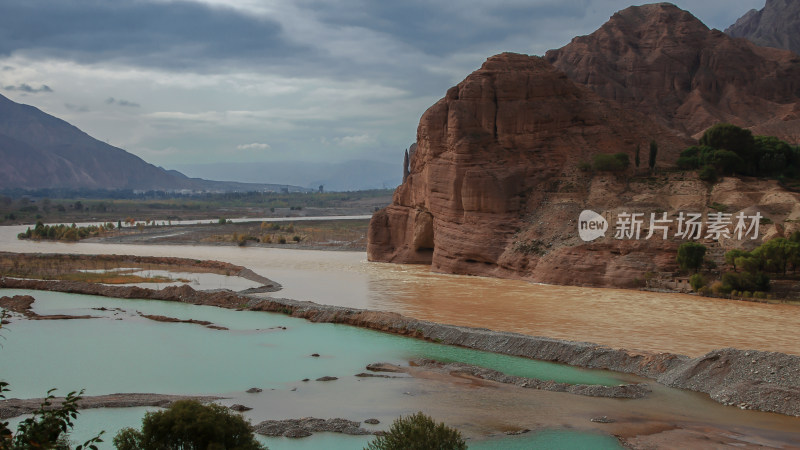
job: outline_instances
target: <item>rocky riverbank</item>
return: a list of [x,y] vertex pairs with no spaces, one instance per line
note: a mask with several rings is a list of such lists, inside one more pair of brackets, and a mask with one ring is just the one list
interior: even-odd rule
[[126,286],[107,286],[76,282],[44,281],[0,278],[0,287],[68,292],[123,298],[137,298],[172,301],[237,309],[278,312],[316,322],[338,323],[434,341],[444,344],[567,364],[580,367],[609,370],[642,376],[676,388],[688,389],[706,393],[718,402],[743,408],[800,416],[800,356],[769,352],[728,349],[716,350],[694,359],[683,355],[615,349],[586,342],[577,342],[481,329],[441,324],[413,319],[399,314],[324,305],[288,299],[260,298],[223,291],[196,291],[189,286],[173,287],[157,290]]

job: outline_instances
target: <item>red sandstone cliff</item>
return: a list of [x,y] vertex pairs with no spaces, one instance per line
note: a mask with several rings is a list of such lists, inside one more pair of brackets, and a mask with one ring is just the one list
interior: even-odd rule
[[[646,168],[648,143],[653,139],[659,143],[658,167],[668,166],[691,141],[634,111],[629,111],[574,82],[541,58],[507,53],[489,58],[483,66],[447,92],[446,96],[426,111],[419,123],[416,146],[409,153],[410,171],[403,184],[395,192],[392,205],[374,214],[368,233],[368,258],[373,261],[431,264],[432,271],[519,278],[545,283],[616,287],[642,287],[647,272],[670,273],[676,270],[675,257],[679,239],[617,240],[611,228],[603,238],[588,243],[580,240],[576,222],[582,210],[589,209],[614,217],[621,212],[666,212],[673,218],[679,211],[707,213],[711,204],[723,205],[731,213],[742,211],[770,218],[774,225],[763,225],[759,237],[774,236],[792,232],[800,221],[800,195],[783,190],[775,181],[727,179],[712,186],[698,179],[695,173],[670,173],[651,178],[644,169],[635,176],[633,167],[623,175],[580,171],[578,165],[598,153],[627,152],[632,160],[636,145],[641,145],[642,166]],[[722,240],[722,248],[742,245]],[[754,247],[761,239],[746,244]]]
[[[556,281],[531,272],[532,261],[542,259],[538,253],[529,251],[530,241],[539,239],[519,236],[538,220],[543,220],[550,236],[562,228],[571,232],[580,211],[600,190],[589,192],[586,185],[589,179],[578,170],[579,161],[589,161],[595,153],[627,152],[633,159],[636,146],[642,145],[645,164],[648,143],[652,138],[659,143],[659,166],[675,159],[688,142],[640,114],[628,111],[573,82],[541,58],[507,53],[489,58],[480,69],[473,73],[424,113],[418,128],[417,145],[410,158],[410,174],[394,195],[393,204],[375,214],[370,224],[368,254],[369,260],[408,263],[430,263],[435,271],[522,277],[546,281]],[[551,206],[553,192],[567,191],[573,199],[568,206]],[[659,261],[656,257],[654,270],[673,264],[669,258]],[[584,284],[601,284],[605,282],[587,279]],[[546,209],[551,216],[541,216]],[[651,254],[641,258],[653,260]]]
[[574,81],[585,85],[603,97],[617,101],[624,106],[647,114],[663,125],[697,138],[708,127],[718,122],[727,122],[751,129],[757,134],[774,135],[793,143],[800,142],[800,56],[789,51],[757,46],[744,39],[734,39],[717,30],[711,30],[691,14],[667,3],[630,7],[617,13],[605,24],[591,35],[574,38],[571,43],[560,49],[548,51],[545,58]]

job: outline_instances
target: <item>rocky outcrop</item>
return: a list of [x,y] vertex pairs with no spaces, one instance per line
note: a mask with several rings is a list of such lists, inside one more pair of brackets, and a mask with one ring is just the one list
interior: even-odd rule
[[[218,292],[196,291],[187,286],[178,289],[166,288],[159,291],[134,287],[100,286],[77,282],[23,280],[0,278],[0,288],[45,290],[117,297],[165,300],[235,309],[276,312],[316,322],[343,324],[433,341],[438,343],[595,369],[604,369],[646,377],[674,387],[708,393],[717,401],[746,408],[800,416],[800,356],[776,353],[727,349],[713,351],[702,357],[691,359],[683,355],[617,349],[586,342],[578,342],[483,329],[440,324],[406,317],[398,314],[319,304],[288,299],[252,297],[227,292],[222,298]],[[107,288],[100,292],[96,287]],[[378,364],[372,370],[381,369]]]
[[746,38],[757,45],[784,49],[800,53],[800,3],[795,0],[767,0],[765,7],[760,10],[753,9],[737,20],[735,24],[726,29],[725,33],[736,38]]
[[[576,218],[588,199],[585,185],[588,180],[579,169],[580,163],[589,161],[598,153],[627,153],[632,161],[637,147],[646,147],[651,140],[657,140],[659,147],[657,166],[669,165],[689,142],[635,112],[630,112],[576,84],[541,58],[516,54],[505,53],[491,58],[424,113],[418,128],[416,149],[410,157],[410,172],[406,180],[395,192],[392,205],[376,213],[370,224],[368,239],[368,258],[373,261],[431,264],[434,271],[456,273],[519,277],[542,281],[530,268],[540,259],[537,252],[526,252],[515,236],[546,205],[554,205],[548,223],[564,229]],[[552,204],[551,192],[571,191],[571,204]],[[613,245],[596,250],[608,253],[619,252]],[[658,265],[660,259],[648,256],[643,258]]]
[[609,21],[592,34],[575,38],[562,49],[548,51],[545,58],[575,81],[585,85],[603,97],[615,100],[625,107],[646,113],[663,125],[696,137],[714,123],[725,122],[752,129],[754,133],[777,136],[792,143],[800,142],[800,57],[793,52],[758,46],[744,39],[735,39],[717,30],[711,30],[691,14],[667,2],[630,7],[613,15]]
[[295,438],[311,436],[314,432],[333,432],[354,435],[367,435],[373,433],[360,427],[360,422],[352,421],[340,418],[323,419],[308,417],[300,419],[274,420],[269,420],[261,422],[254,426],[254,431],[259,434],[267,436],[281,436]]

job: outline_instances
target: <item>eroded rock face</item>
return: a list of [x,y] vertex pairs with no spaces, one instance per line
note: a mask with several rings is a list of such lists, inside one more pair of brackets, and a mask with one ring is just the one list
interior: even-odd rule
[[718,122],[726,122],[752,129],[755,134],[775,135],[792,143],[800,142],[800,57],[793,52],[758,46],[744,39],[735,39],[717,30],[711,30],[688,12],[668,3],[659,3],[628,8],[617,13],[605,24],[591,35],[574,38],[571,43],[560,49],[547,52],[546,59],[576,82],[585,85],[603,97],[617,101],[624,106],[648,114],[661,124],[698,138],[705,129]]
[[[549,274],[538,274],[531,269],[541,260],[543,264],[564,264],[571,258],[592,267],[591,280],[569,280],[569,284],[608,285],[604,278],[641,271],[637,263],[635,270],[620,261],[610,269],[608,254],[620,251],[615,243],[589,249],[597,252],[598,258],[586,258],[585,252],[557,254],[547,261],[534,253],[519,252],[519,233],[530,227],[531,214],[547,214],[550,227],[569,227],[590,199],[591,191],[574,183],[588,180],[579,170],[579,163],[589,161],[597,153],[628,153],[632,164],[637,145],[642,148],[642,160],[647,163],[647,146],[651,139],[659,143],[657,166],[667,165],[689,141],[656,124],[643,115],[628,111],[573,82],[541,58],[516,54],[504,53],[488,59],[481,68],[447,92],[446,96],[426,111],[419,123],[416,150],[410,154],[410,174],[394,194],[393,204],[374,215],[369,230],[368,257],[373,261],[432,264],[434,270],[443,272],[520,277],[559,283],[558,267],[553,267]],[[553,202],[553,194],[565,190],[570,191],[568,205]],[[658,266],[660,258],[648,255],[640,258]],[[559,230],[547,229],[546,234],[552,238]]]
[[733,37],[745,38],[758,45],[785,49],[800,53],[800,3],[795,0],[767,0],[764,8],[760,10],[751,10],[743,16],[733,25],[725,30],[725,33]]

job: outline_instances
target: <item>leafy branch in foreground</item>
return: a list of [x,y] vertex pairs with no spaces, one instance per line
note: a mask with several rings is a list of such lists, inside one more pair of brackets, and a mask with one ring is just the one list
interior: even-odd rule
[[429,449],[446,450],[465,450],[467,446],[459,431],[442,423],[436,423],[431,417],[419,412],[409,416],[396,419],[386,434],[378,437],[369,443],[365,450],[425,450]]

